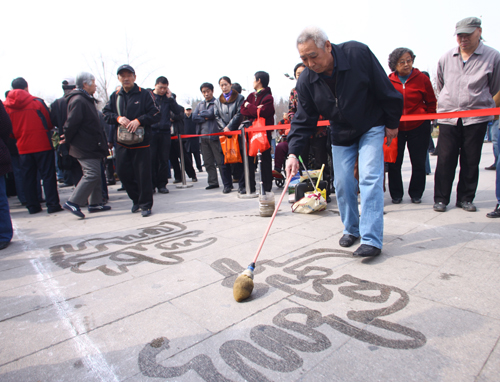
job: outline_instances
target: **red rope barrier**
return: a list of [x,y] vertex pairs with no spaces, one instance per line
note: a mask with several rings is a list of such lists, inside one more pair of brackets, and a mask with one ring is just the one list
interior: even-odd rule
[[[429,120],[453,118],[475,117],[482,116],[491,116],[500,115],[500,108],[490,108],[488,109],[482,109],[461,111],[457,111],[442,113],[421,114],[403,115],[400,120],[402,122],[410,121]],[[264,127],[252,128],[248,129],[253,132],[273,130],[290,129],[291,124],[284,124],[282,125],[269,125]],[[241,134],[240,130],[237,131],[198,135],[181,135],[182,139],[205,136],[217,136]],[[327,126],[331,124],[328,120],[318,121],[317,126]],[[177,139],[176,136],[171,139]]]

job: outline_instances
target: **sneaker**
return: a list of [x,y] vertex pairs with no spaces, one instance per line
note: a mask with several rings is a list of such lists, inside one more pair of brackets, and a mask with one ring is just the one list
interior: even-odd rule
[[85,216],[82,212],[79,206],[77,204],[67,201],[63,206],[63,208],[69,211],[75,215],[81,218],[85,218]]
[[437,202],[439,203],[435,203],[433,207],[434,211],[439,212],[445,212],[446,210],[446,205],[442,202]]
[[495,210],[491,212],[486,215],[489,218],[500,218],[500,205],[498,204],[497,203]]
[[151,215],[152,214],[151,209],[144,209],[146,210],[142,210],[141,215],[142,213],[142,217],[147,217]]
[[477,211],[476,207],[472,202],[468,201],[463,201],[461,202],[457,201],[456,206],[456,207],[464,209],[464,210],[469,212],[473,212]]
[[111,208],[110,206],[102,205],[96,204],[98,205],[89,205],[88,208],[89,213],[99,212],[103,211],[107,211],[111,210]]

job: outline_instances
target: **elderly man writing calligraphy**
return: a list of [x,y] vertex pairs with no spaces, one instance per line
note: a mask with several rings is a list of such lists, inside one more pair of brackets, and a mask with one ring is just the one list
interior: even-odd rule
[[[286,164],[287,174],[295,174],[299,168],[298,157],[307,139],[317,127],[317,122],[320,115],[330,120],[332,128],[332,148],[336,195],[344,231],[339,243],[342,247],[350,247],[361,237],[361,245],[355,250],[354,255],[364,257],[372,257],[381,254],[383,235],[383,187],[384,167],[383,150],[384,136],[388,137],[388,143],[397,136],[399,121],[402,113],[403,101],[401,94],[394,89],[381,65],[367,46],[359,42],[351,41],[337,45],[331,43],[324,31],[315,27],[308,27],[297,38],[297,47],[301,58],[307,68],[303,71],[297,83],[296,89],[298,93],[298,108],[291,125],[291,130],[288,137],[289,145],[289,157]],[[359,188],[361,196],[361,218],[358,211],[357,193],[358,185],[353,175],[355,162],[359,155]]]

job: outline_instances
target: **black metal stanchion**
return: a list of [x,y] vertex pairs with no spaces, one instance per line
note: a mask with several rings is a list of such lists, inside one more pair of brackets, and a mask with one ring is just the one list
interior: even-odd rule
[[189,188],[194,186],[191,184],[186,184],[185,168],[184,153],[183,144],[182,139],[180,134],[177,134],[179,144],[180,152],[181,166],[182,184],[180,185],[176,185],[176,188]]
[[243,149],[243,161],[245,181],[245,186],[246,194],[243,194],[239,193],[238,196],[239,198],[246,199],[255,198],[259,196],[256,193],[252,194],[250,192],[249,172],[248,165],[248,161],[246,143],[246,139],[245,126],[243,123],[240,128],[241,128],[241,132]]

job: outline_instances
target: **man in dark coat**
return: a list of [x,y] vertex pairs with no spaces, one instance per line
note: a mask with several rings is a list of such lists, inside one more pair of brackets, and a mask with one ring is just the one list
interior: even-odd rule
[[[297,173],[299,166],[297,158],[312,133],[314,133],[320,115],[329,120],[331,125],[332,147],[336,195],[341,218],[344,225],[344,234],[338,243],[344,247],[351,247],[361,236],[361,245],[353,255],[367,257],[376,256],[381,253],[383,237],[383,213],[384,199],[383,190],[384,168],[383,146],[385,135],[389,144],[398,135],[398,127],[403,107],[402,95],[394,88],[377,59],[367,46],[358,42],[352,41],[337,45],[331,44],[324,31],[315,27],[308,27],[297,38],[297,47],[301,58],[306,68],[299,77],[296,88],[298,95],[298,109],[292,121],[291,130],[288,136],[289,148],[289,156],[286,167],[288,175]],[[362,208],[360,217],[357,197],[358,185],[354,175],[354,165],[359,156],[359,187]]]
[[153,92],[157,105],[161,112],[161,118],[159,122],[152,125],[151,154],[152,164],[152,183],[153,193],[157,187],[159,193],[165,194],[170,192],[167,188],[168,178],[168,164],[170,156],[171,146],[171,116],[170,112],[177,114],[181,113],[181,108],[177,103],[174,95],[169,88],[169,83],[167,77],[161,76],[156,79],[154,91]]
[[67,118],[63,128],[64,132],[63,140],[69,147],[69,154],[78,160],[81,166],[83,175],[67,202],[62,207],[81,218],[85,217],[80,208],[88,202],[88,209],[89,213],[109,210],[112,208],[102,204],[101,174],[101,167],[102,159],[106,157],[108,153],[107,141],[99,120],[99,116],[95,105],[96,101],[93,96],[96,90],[95,78],[92,74],[83,72],[76,79],[77,88],[66,96],[68,106],[67,111]]
[[151,91],[141,88],[135,84],[136,77],[134,69],[129,65],[121,65],[117,71],[118,79],[122,85],[121,89],[112,94],[109,101],[103,110],[107,123],[122,126],[130,133],[134,135],[141,126],[144,130],[143,142],[132,144],[128,144],[117,141],[115,152],[116,156],[117,174],[129,197],[133,202],[132,213],[138,212],[141,208],[143,217],[150,216],[153,202],[150,144],[151,140],[151,125],[160,121],[161,115]]
[[[58,187],[69,187],[77,184],[82,176],[82,171],[79,162],[74,158],[69,155],[67,144],[61,143],[56,147],[57,155],[56,164],[63,174],[63,184]],[[56,99],[50,106],[50,115],[52,123],[58,130],[59,136],[64,135],[63,127],[67,118],[67,102],[66,97],[70,92],[76,88],[75,79],[73,78],[65,78],[62,82],[62,86],[64,94],[63,97]]]
[[12,239],[13,235],[13,230],[5,184],[5,174],[11,171],[11,160],[8,148],[7,147],[7,143],[9,136],[12,132],[12,124],[8,114],[5,109],[2,102],[0,100],[0,250],[1,250],[7,247]]
[[[203,172],[202,167],[200,149],[200,137],[194,137],[192,138],[186,138],[184,141],[186,151],[189,157],[194,157],[197,168],[199,172]],[[185,109],[184,124],[184,134],[189,135],[196,135],[196,122],[193,121],[192,114],[192,107],[187,105]]]

